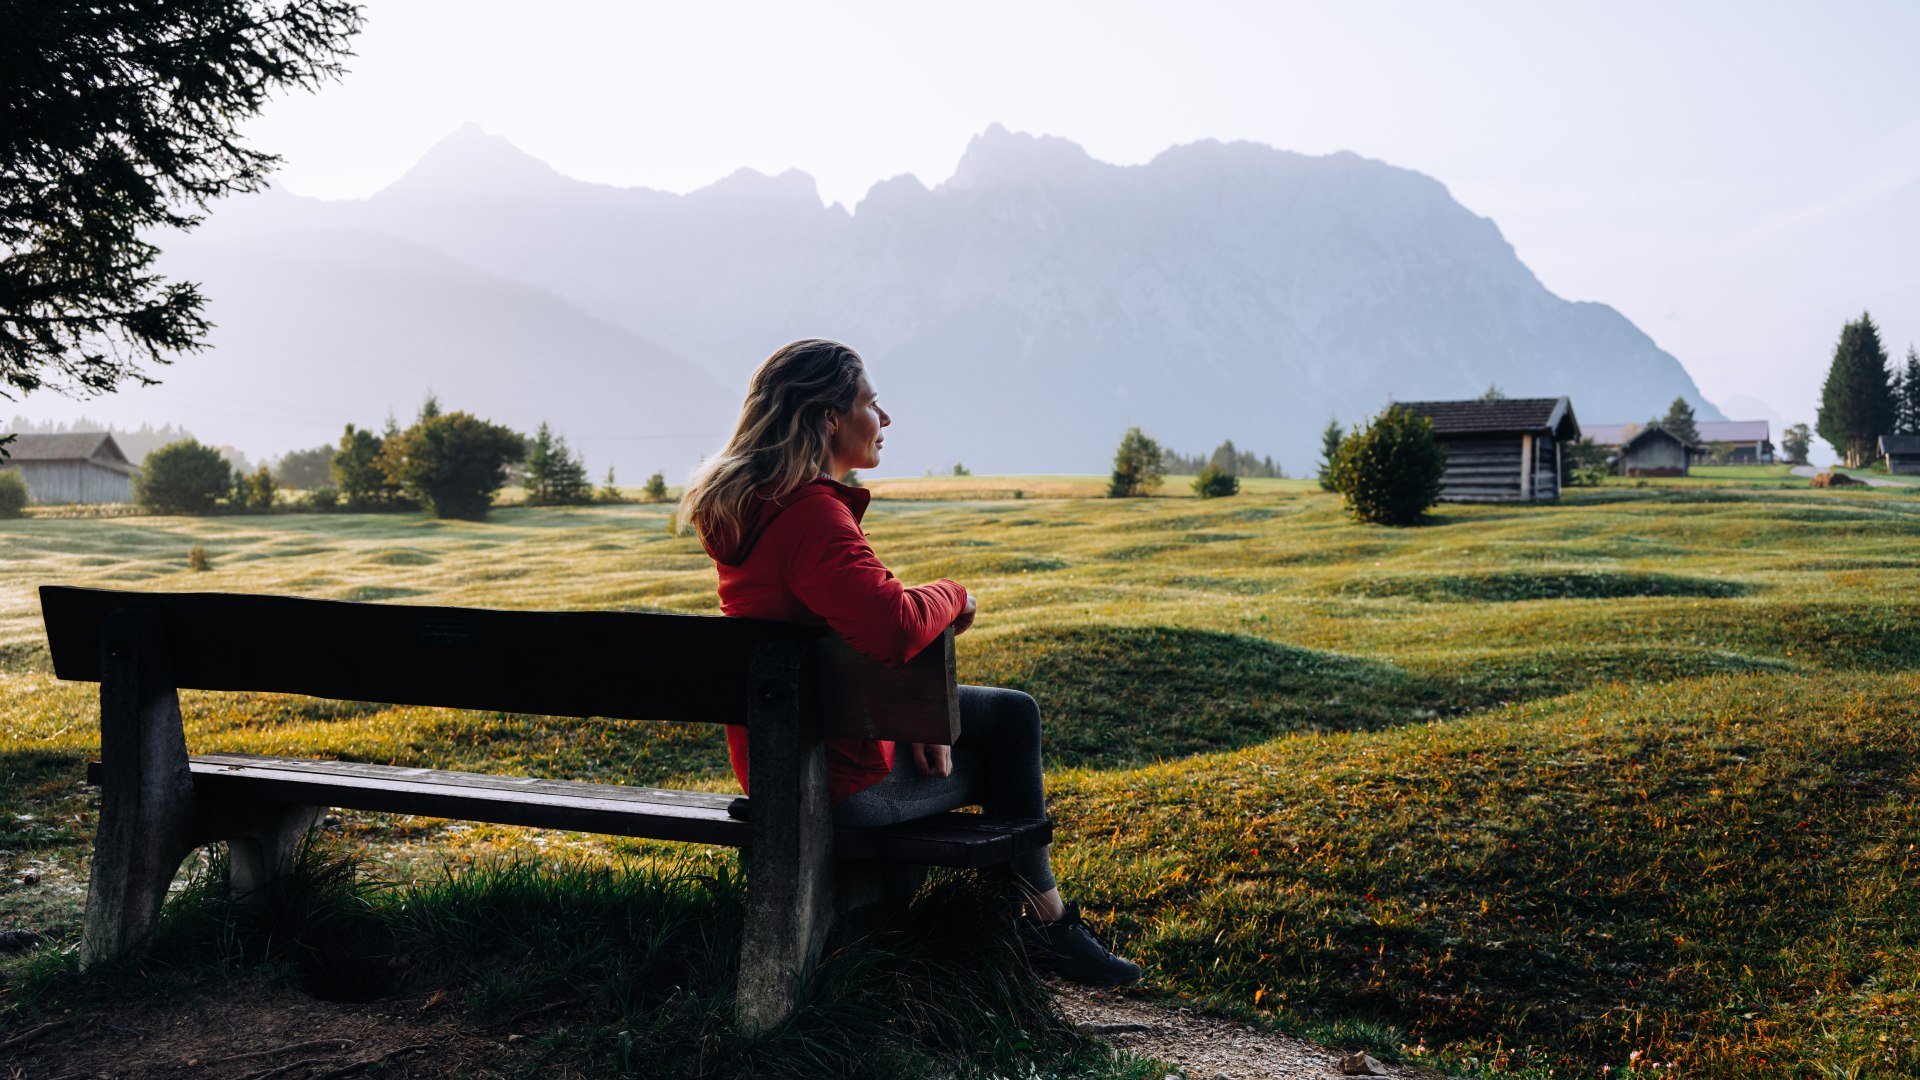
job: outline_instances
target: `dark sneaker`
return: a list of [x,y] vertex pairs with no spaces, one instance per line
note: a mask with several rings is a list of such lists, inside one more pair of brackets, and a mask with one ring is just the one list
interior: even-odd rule
[[1108,951],[1094,935],[1082,919],[1077,903],[1067,903],[1065,917],[1054,922],[1037,922],[1030,919],[1021,919],[1021,934],[1031,961],[1037,967],[1078,983],[1101,986],[1125,986],[1137,981],[1141,974],[1140,966]]

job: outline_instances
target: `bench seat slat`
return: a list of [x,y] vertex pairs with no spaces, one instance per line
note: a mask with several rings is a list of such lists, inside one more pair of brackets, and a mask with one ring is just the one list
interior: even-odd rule
[[[466,773],[410,767],[223,753],[196,755],[189,762],[196,789],[281,802],[740,847],[748,844],[750,826],[726,813],[733,795]],[[1051,840],[1051,822],[1006,819],[966,813],[946,813],[882,828],[836,830],[835,849],[844,858],[913,862],[946,867],[975,868],[1002,864]]]

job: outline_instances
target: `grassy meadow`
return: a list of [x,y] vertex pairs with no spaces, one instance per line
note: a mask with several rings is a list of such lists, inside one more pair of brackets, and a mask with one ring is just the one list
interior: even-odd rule
[[[1240,496],[1200,502],[1175,478],[1162,498],[1101,500],[1099,477],[945,477],[879,480],[866,523],[879,554],[908,582],[954,577],[980,596],[979,622],[960,642],[961,679],[1028,690],[1046,712],[1060,878],[1148,970],[1147,991],[1464,1072],[1856,1076],[1920,1074],[1920,489],[1811,491],[1779,470],[1725,469],[1687,481],[1616,482],[1545,507],[1441,507],[1421,529],[1353,525],[1310,481],[1252,481]],[[347,514],[0,521],[0,905],[9,921],[76,937],[91,817],[80,770],[97,746],[94,687],[62,685],[50,676],[33,588],[44,583],[164,590],[206,589],[509,608],[716,611],[712,568],[694,541],[668,534],[666,506],[622,505],[564,509],[501,508],[482,524]],[[249,695],[183,694],[190,746],[721,790],[731,787],[720,732],[693,727],[484,714]],[[510,859],[623,864],[654,849],[640,842],[346,814],[337,831],[392,876],[427,880],[440,865]],[[192,545],[205,545],[211,570],[187,570]],[[728,867],[731,852],[678,855]]]

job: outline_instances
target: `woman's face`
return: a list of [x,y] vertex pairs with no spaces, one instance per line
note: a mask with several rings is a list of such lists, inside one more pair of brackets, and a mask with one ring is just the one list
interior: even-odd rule
[[890,417],[880,406],[870,385],[863,374],[853,407],[848,412],[830,412],[830,471],[836,479],[850,469],[871,469],[878,466],[883,437],[881,430],[891,424]]

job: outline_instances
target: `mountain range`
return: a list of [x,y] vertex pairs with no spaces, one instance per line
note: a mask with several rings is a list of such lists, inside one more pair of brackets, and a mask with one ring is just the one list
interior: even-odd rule
[[[1309,156],[1244,142],[1189,143],[1133,167],[1102,163],[1068,140],[991,128],[973,139],[952,178],[931,187],[908,175],[876,183],[854,208],[825,204],[806,174],[742,171],[686,195],[576,181],[471,124],[434,146],[397,182],[365,200],[318,201],[273,190],[220,203],[202,229],[167,243],[166,271],[203,283],[217,324],[213,349],[162,372],[170,390],[230,412],[221,438],[265,453],[336,438],[341,425],[407,412],[429,388],[443,401],[525,429],[548,419],[599,467],[616,464],[626,480],[663,467],[674,478],[724,441],[750,370],[777,345],[797,337],[837,337],[861,351],[894,427],[881,474],[943,469],[960,460],[978,472],[1103,472],[1124,428],[1135,425],[1189,453],[1228,439],[1306,473],[1328,418],[1358,422],[1395,400],[1472,397],[1494,385],[1511,396],[1568,395],[1588,422],[1650,418],[1684,396],[1704,419],[1719,418],[1679,362],[1608,305],[1557,298],[1526,268],[1492,221],[1468,211],[1434,178],[1350,153]],[[257,415],[259,431],[232,430]]]

